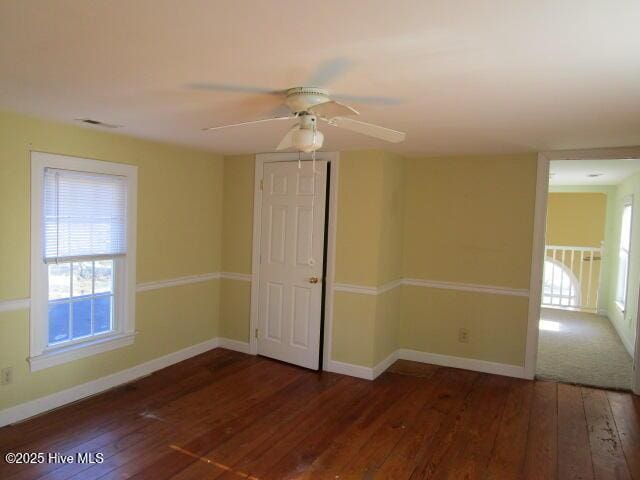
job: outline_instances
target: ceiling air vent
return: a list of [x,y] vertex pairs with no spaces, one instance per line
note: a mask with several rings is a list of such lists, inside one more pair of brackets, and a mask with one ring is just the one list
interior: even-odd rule
[[87,124],[97,126],[108,128],[120,128],[121,126],[122,125],[111,124],[87,118],[78,118],[74,120],[76,121]]

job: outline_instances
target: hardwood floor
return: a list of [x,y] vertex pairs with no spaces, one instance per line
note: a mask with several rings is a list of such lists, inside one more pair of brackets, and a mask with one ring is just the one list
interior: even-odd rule
[[13,426],[0,429],[0,451],[5,452],[58,452],[67,456],[86,451],[104,454],[103,464],[63,464],[9,465],[0,460],[0,478],[4,480],[33,479],[212,479],[351,478],[556,479],[640,479],[640,399],[628,394],[548,382],[530,381],[400,361],[373,382],[330,373],[319,374],[274,361],[217,348],[125,386]]

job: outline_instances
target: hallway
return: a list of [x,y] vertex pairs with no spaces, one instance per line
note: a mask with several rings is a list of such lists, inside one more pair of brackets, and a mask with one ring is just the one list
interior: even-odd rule
[[607,318],[594,314],[554,309],[542,308],[540,325],[537,370],[537,376],[541,378],[592,386],[620,389],[631,389],[632,373],[632,358],[626,350],[615,330]]

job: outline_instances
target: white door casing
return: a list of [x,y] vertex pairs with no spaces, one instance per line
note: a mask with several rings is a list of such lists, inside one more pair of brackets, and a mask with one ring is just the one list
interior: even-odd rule
[[327,162],[319,159],[315,163],[316,174],[314,179],[312,162],[304,160],[299,167],[298,162],[271,162],[264,165],[262,190],[258,314],[258,354],[313,369],[319,368],[319,359],[324,251]]

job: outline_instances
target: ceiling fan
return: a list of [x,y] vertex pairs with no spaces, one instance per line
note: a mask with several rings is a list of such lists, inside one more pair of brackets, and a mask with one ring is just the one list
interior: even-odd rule
[[[259,93],[280,96],[282,102],[288,110],[288,114],[236,124],[207,127],[202,130],[213,131],[228,128],[276,121],[297,120],[277,146],[277,150],[285,150],[291,148],[304,152],[311,152],[323,147],[324,136],[318,128],[319,120],[330,125],[394,143],[402,142],[407,137],[405,133],[350,118],[360,114],[356,109],[332,99],[327,89],[316,87],[296,87],[281,91],[272,91],[262,88],[215,84],[196,84],[194,88],[210,90],[219,90],[246,93]],[[351,63],[344,59],[335,59],[321,65],[309,81],[311,85],[324,85],[347,68]],[[350,99],[358,103],[377,103],[387,104],[399,103],[395,99],[380,97],[368,97],[339,95],[339,97]]]

